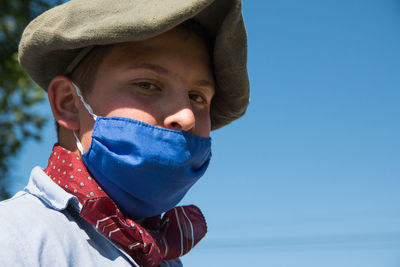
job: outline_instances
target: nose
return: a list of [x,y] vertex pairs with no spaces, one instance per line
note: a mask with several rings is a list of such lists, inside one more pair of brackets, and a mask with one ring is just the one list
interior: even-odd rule
[[188,132],[193,130],[195,126],[195,117],[193,112],[191,108],[187,107],[185,107],[165,117],[164,122],[164,127],[169,129],[176,130],[188,131]]

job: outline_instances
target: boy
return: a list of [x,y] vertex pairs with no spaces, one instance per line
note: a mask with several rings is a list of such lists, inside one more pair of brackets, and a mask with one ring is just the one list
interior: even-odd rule
[[28,25],[20,41],[19,57],[21,65],[32,78],[47,91],[53,114],[58,126],[58,142],[54,147],[46,169],[34,167],[28,186],[11,199],[0,204],[0,235],[5,246],[0,253],[0,262],[11,266],[106,266],[111,264],[119,266],[181,266],[179,258],[197,244],[207,231],[205,219],[196,206],[175,207],[189,189],[206,171],[211,155],[210,131],[221,127],[243,115],[248,103],[248,81],[246,69],[246,40],[239,0],[199,1],[151,1],[109,0],[85,1],[73,0],[44,13]]

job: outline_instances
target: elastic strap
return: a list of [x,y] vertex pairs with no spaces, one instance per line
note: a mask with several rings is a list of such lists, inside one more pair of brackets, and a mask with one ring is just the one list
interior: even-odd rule
[[79,96],[82,103],[90,114],[91,114],[94,120],[98,119],[97,118],[97,115],[94,114],[92,109],[89,104],[87,104],[83,97],[83,96],[80,90],[77,85],[73,82],[72,83],[76,90],[77,95]]
[[81,154],[81,156],[82,156],[84,152],[83,151],[83,147],[78,137],[79,136],[77,136],[75,131],[73,131],[73,134],[76,140],[76,145]]
[[74,70],[85,57],[93,50],[94,46],[90,46],[82,49],[80,51],[76,57],[74,58],[66,69],[64,73],[66,75],[68,75],[74,71]]

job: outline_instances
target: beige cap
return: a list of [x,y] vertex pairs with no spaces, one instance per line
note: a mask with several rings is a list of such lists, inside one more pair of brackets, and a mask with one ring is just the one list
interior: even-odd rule
[[23,34],[19,47],[19,61],[24,70],[29,74],[36,83],[46,90],[50,82],[55,76],[65,74],[79,63],[92,46],[126,42],[144,40],[158,35],[171,29],[188,19],[192,18],[203,26],[214,40],[213,64],[217,87],[211,108],[211,121],[213,130],[221,127],[240,117],[245,113],[249,100],[249,84],[246,64],[247,58],[247,51],[246,34],[241,9],[241,0],[98,0],[72,0],[64,4],[54,7],[36,18],[28,25]]

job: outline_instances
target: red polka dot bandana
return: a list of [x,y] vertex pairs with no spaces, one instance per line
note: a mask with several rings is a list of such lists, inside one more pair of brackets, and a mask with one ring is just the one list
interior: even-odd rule
[[192,205],[177,207],[166,212],[164,216],[156,216],[149,218],[141,225],[125,217],[112,200],[90,175],[84,165],[79,156],[59,146],[54,146],[48,165],[44,171],[52,180],[67,192],[77,197],[82,206],[80,216],[96,227],[97,231],[118,245],[126,252],[141,266],[157,266],[163,260],[175,259],[189,252],[205,235],[207,231],[206,221],[198,207]]

